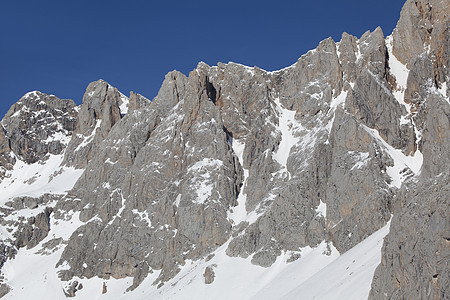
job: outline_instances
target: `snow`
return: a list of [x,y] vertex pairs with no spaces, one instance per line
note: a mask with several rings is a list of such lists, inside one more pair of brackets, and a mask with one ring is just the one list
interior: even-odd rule
[[145,221],[148,225],[150,227],[152,226],[151,221],[150,219],[147,211],[140,212],[136,209],[133,209],[132,212],[134,214],[138,216],[139,216],[140,220]]
[[106,164],[110,164],[113,165],[117,163],[117,161],[113,162],[113,160],[112,162],[109,156],[105,161],[104,163]]
[[246,204],[247,194],[246,195],[245,189],[247,182],[249,174],[249,171],[246,169],[244,169],[244,179],[242,187],[237,199],[237,201],[238,205],[232,208],[232,212],[228,212],[228,217],[232,222],[232,224],[236,225],[242,222],[243,221],[251,221],[247,212],[246,208]]
[[[70,283],[62,281],[58,278],[58,271],[67,269],[68,265],[67,262],[56,268],[56,265],[60,258],[65,246],[61,245],[53,252],[49,250],[42,251],[42,245],[52,239],[61,237],[66,241],[78,227],[85,224],[79,220],[79,212],[72,214],[70,219],[66,221],[51,219],[51,230],[49,234],[39,245],[32,249],[28,249],[22,248],[14,259],[7,261],[2,269],[8,282],[12,289],[3,299],[33,299],[40,300],[48,299],[63,300],[68,298],[64,295],[63,289]],[[125,295],[126,289],[133,284],[133,278],[129,277],[118,279],[111,278],[106,280],[96,277],[90,279],[74,277],[73,280],[76,280],[83,285],[83,289],[79,290],[76,294],[76,299],[87,299],[119,299],[121,295]],[[107,293],[102,295],[103,283],[107,285]],[[140,299],[138,293],[133,293],[133,299]],[[153,278],[158,272],[153,275],[149,275],[147,279]],[[87,267],[86,263],[82,267]]]
[[[248,218],[246,207],[246,200],[247,196],[245,190],[249,174],[249,169],[243,169],[244,173],[244,177],[242,186],[239,194],[237,200],[238,205],[232,208],[232,212],[228,212],[228,217],[232,222],[235,226],[241,222],[244,221]],[[232,148],[235,154],[238,158],[240,164],[243,168],[243,155],[245,147],[245,143],[242,142],[236,139],[232,139]]]
[[[7,281],[12,290],[1,299],[33,299],[37,300],[52,299],[66,299],[62,289],[66,283],[60,281],[57,273],[62,267],[56,268],[55,267],[63,251],[64,246],[57,247],[53,253],[49,250],[42,251],[42,245],[54,238],[62,238],[66,240],[77,228],[83,224],[79,219],[79,213],[74,213],[69,220],[56,220],[51,216],[50,225],[51,230],[46,238],[42,241],[35,248],[31,249],[21,248],[14,259],[6,261],[2,270]],[[41,249],[41,253],[37,252]]]
[[51,299],[66,299],[62,289],[63,285],[58,278],[54,268],[62,251],[58,251],[52,255],[48,256],[35,254],[34,251],[22,249],[16,256],[14,260],[10,260],[5,263],[3,270],[8,281],[8,285],[13,289],[2,298],[4,299],[34,299],[38,300]]
[[45,141],[44,139],[43,142],[48,143],[55,141],[59,141],[61,143],[67,146],[71,139],[71,135],[60,131],[58,131],[53,134],[49,136],[48,137]]
[[188,171],[197,171],[203,169],[210,168],[208,167],[218,168],[222,166],[223,164],[223,162],[217,159],[209,158],[204,158],[203,160],[196,162],[193,166],[192,165]]
[[240,164],[242,167],[244,163],[243,160],[243,156],[245,147],[245,143],[241,142],[240,141],[236,139],[232,139],[232,148],[234,152],[238,158]]
[[28,164],[16,157],[17,160],[12,170],[7,171],[3,179],[0,184],[0,205],[15,197],[24,196],[38,197],[46,193],[59,194],[64,194],[71,189],[84,170],[71,167],[60,166],[63,160],[64,154],[59,155],[50,155],[48,159],[44,163],[38,162],[32,164]]
[[389,145],[379,136],[378,132],[371,130],[372,135],[378,139],[383,145],[394,161],[394,166],[387,168],[387,173],[392,179],[391,187],[392,186],[399,188],[406,178],[404,171],[405,167],[409,167],[415,175],[418,175],[423,162],[423,155],[418,149],[418,145],[421,138],[421,134],[416,125],[411,115],[414,115],[409,104],[404,101],[404,93],[406,89],[409,72],[409,69],[396,58],[392,51],[393,43],[393,36],[391,35],[386,38],[386,45],[389,56],[389,61],[388,61],[391,74],[395,77],[397,84],[397,88],[393,93],[394,97],[398,102],[401,105],[407,110],[408,114],[407,116],[401,116],[400,121],[400,125],[412,124],[415,133],[417,149],[415,153],[411,156],[406,156],[399,150],[395,149]]
[[357,43],[357,47],[356,60],[357,62],[361,59],[363,58],[363,54],[362,56],[359,40]]
[[[114,224],[113,223],[117,218],[118,216],[120,219],[122,212],[123,212],[125,208],[125,204],[126,200],[123,196],[122,190],[118,188],[111,192],[111,198],[115,192],[116,193],[120,195],[121,199],[121,205],[118,212],[117,213],[108,223],[108,225]],[[151,224],[150,222],[149,224]]]
[[438,92],[445,98],[447,99],[447,102],[449,102],[449,97],[447,97],[447,83],[445,82],[444,81],[439,89],[438,87]]
[[411,106],[404,101],[404,93],[406,89],[409,72],[408,68],[397,59],[394,55],[392,51],[393,43],[393,38],[391,34],[390,36],[386,37],[386,46],[388,51],[389,57],[389,61],[388,61],[391,74],[395,77],[397,84],[397,89],[392,93],[400,105],[404,106],[409,113],[411,113]]
[[328,132],[328,138],[326,142],[324,143],[329,143],[329,139],[334,121],[336,108],[340,106],[344,108],[345,106],[345,102],[348,92],[349,91],[341,91],[341,93],[335,98],[333,98],[330,104],[330,109],[328,113],[330,116],[332,113],[332,116],[325,127]]
[[320,202],[318,206],[315,211],[317,216],[321,216],[325,218],[326,220],[326,215],[327,207],[326,203],[322,202],[321,198],[320,201]]
[[394,162],[394,166],[387,167],[386,172],[391,177],[392,181],[390,185],[394,187],[399,188],[406,178],[404,173],[405,168],[409,168],[415,175],[419,175],[423,161],[423,156],[421,152],[417,149],[413,156],[409,156],[405,155],[402,151],[393,147],[383,140],[383,139],[379,134],[377,130],[368,127],[364,125],[361,125],[371,136],[375,138],[379,145],[390,155]]
[[196,193],[196,198],[191,201],[197,204],[203,204],[211,197],[214,186],[214,183],[211,178],[211,172],[215,169],[220,168],[223,164],[223,162],[217,159],[209,158],[205,158],[202,160],[197,162],[192,166],[188,169],[188,173],[195,173],[191,180],[190,185]]
[[178,207],[180,203],[181,199],[181,194],[178,194],[176,199],[174,203],[175,206]]
[[[247,212],[246,205],[247,195],[245,189],[248,180],[249,174],[249,170],[243,168],[243,182],[240,192],[238,196],[237,201],[238,205],[231,208],[231,211],[228,211],[227,216],[233,225],[237,225],[242,222],[247,222],[250,224],[254,223],[263,213],[258,213],[258,207],[254,210],[250,212]],[[238,158],[240,165],[243,167],[243,155],[245,147],[245,143],[236,139],[232,139],[232,148],[234,152]]]
[[121,104],[119,106],[120,111],[121,115],[124,115],[128,113],[128,106],[129,100],[125,95],[121,94],[120,93]]
[[369,153],[367,152],[350,151],[348,152],[351,156],[353,161],[357,161],[356,162],[350,170],[359,169],[365,166],[369,161],[370,160]]
[[376,268],[381,263],[381,251],[384,238],[389,232],[390,222],[388,224],[345,253],[337,259],[315,274],[284,295],[281,299],[299,299],[300,294],[302,299],[326,299],[330,300],[335,299],[367,299],[369,294],[374,273]]
[[341,91],[341,92],[336,98],[332,99],[331,103],[330,104],[330,109],[332,112],[335,111],[338,106],[343,106],[345,105],[345,101],[348,93],[347,91]]
[[[153,273],[134,291],[124,294],[122,299],[130,300],[139,299],[258,299],[366,299],[369,294],[374,272],[381,261],[381,249],[384,238],[389,231],[389,223],[341,256],[332,244],[322,242],[315,248],[306,247],[294,252],[301,254],[300,258],[290,263],[286,261],[293,255],[291,251],[283,252],[269,269],[251,264],[252,255],[247,258],[230,257],[225,254],[228,242],[223,245],[214,252],[214,256],[211,260],[187,261],[177,276],[158,289],[151,284],[155,277]],[[203,276],[204,269],[209,266],[213,267],[215,278],[213,284],[205,285]]]
[[[195,262],[188,260],[176,277],[168,282],[158,290],[154,287],[141,287],[145,291],[140,297],[148,299],[250,299],[255,296],[267,286],[269,292],[280,294],[280,290],[293,288],[300,282],[324,267],[339,256],[338,252],[332,247],[332,254],[328,256],[323,254],[327,247],[325,241],[316,248],[307,247],[301,250],[302,258],[292,263],[285,262],[290,256],[290,252],[284,252],[269,269],[251,264],[251,256],[245,259],[227,256],[225,252],[228,242],[215,251],[215,256],[207,263],[205,259]],[[215,279],[213,283],[205,286],[203,274],[206,266],[214,266]],[[134,293],[130,293],[123,299],[136,299]],[[262,299],[274,299],[267,295]]]
[[96,124],[93,130],[89,136],[85,136],[81,134],[76,135],[78,136],[78,137],[83,139],[82,141],[77,147],[74,151],[75,152],[76,152],[87,146],[93,140],[97,130],[100,126],[102,121],[100,120],[102,119],[97,119],[96,122]]
[[406,116],[401,116],[400,121],[400,125],[406,125],[410,124],[410,119]]
[[450,98],[447,94],[447,82],[443,82],[440,87],[436,87],[432,81],[430,79],[429,86],[430,86],[429,90],[432,94],[433,93],[437,94],[443,97],[448,104],[450,104]]
[[39,91],[35,90],[30,92],[29,92],[24,95],[24,98],[29,98],[31,96],[38,97],[38,93],[40,93]]
[[278,97],[274,99],[274,100],[279,117],[278,129],[281,133],[281,141],[276,152],[273,153],[273,157],[288,173],[290,179],[290,175],[287,169],[287,161],[292,147],[298,143],[300,139],[294,136],[293,132],[298,129],[303,127],[295,120],[296,111],[292,111],[287,109],[282,106]]

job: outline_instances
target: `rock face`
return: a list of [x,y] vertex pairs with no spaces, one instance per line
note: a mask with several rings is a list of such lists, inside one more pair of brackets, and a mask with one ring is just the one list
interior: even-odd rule
[[65,158],[64,165],[73,166],[77,168],[84,168],[95,153],[97,147],[102,140],[106,138],[113,125],[121,119],[120,105],[128,99],[115,88],[111,86],[103,80],[99,80],[88,85],[83,98],[83,104],[80,106],[76,122],[76,128],[65,153]]
[[414,191],[404,191],[400,198],[404,207],[393,219],[390,233],[384,241],[382,261],[375,274],[372,286],[371,299],[396,299],[400,298],[445,299],[449,296],[449,277],[450,237],[448,210],[450,188],[448,179],[450,175],[447,171],[435,179],[424,180]]
[[449,177],[448,166],[450,162],[450,133],[449,79],[448,66],[450,14],[450,3],[446,1],[407,1],[401,13],[401,17],[394,33],[394,45],[393,50],[398,59],[408,64],[410,68],[405,95],[405,102],[410,103],[414,111],[413,118],[422,134],[419,144],[423,154],[423,163],[420,176],[416,179],[416,183],[410,183],[402,188],[397,196],[395,210],[389,234],[383,247],[382,261],[374,276],[370,298],[375,299],[415,298],[430,299],[445,299],[449,297],[449,278],[450,239],[448,208],[449,204]]
[[60,154],[64,150],[66,141],[70,139],[76,125],[76,119],[77,113],[75,103],[71,100],[62,100],[52,95],[48,95],[35,91],[27,94],[11,107],[1,122],[3,131],[0,134],[0,168],[10,170],[18,157],[29,165],[45,158],[46,154]]
[[[380,27],[358,38],[344,33],[339,43],[327,38],[288,68],[273,72],[232,63],[209,66],[202,62],[187,76],[175,71],[168,73],[157,96],[153,101],[132,92],[128,98],[103,80],[90,83],[79,108],[73,102],[36,92],[27,94],[14,105],[2,121],[3,130],[0,134],[0,164],[4,178],[14,175],[20,163],[50,165],[49,154],[62,156],[49,181],[68,170],[81,170],[70,190],[44,195],[13,194],[0,202],[0,222],[10,233],[2,235],[0,266],[24,247],[57,257],[58,277],[67,283],[64,293],[72,298],[83,286],[81,279],[96,277],[106,280],[133,277],[129,290],[134,290],[151,274],[158,272],[153,284],[160,287],[173,278],[186,263],[211,257],[222,246],[229,257],[249,258],[254,265],[270,268],[283,253],[291,253],[290,262],[299,259],[303,248],[327,244],[326,256],[335,250],[344,253],[384,226],[392,218],[390,234],[386,238],[381,262],[374,277],[371,298],[448,297],[448,265],[449,249],[448,210],[450,150],[449,55],[449,1],[423,1],[406,1],[396,30],[386,38]],[[204,269],[204,283],[214,285],[216,264],[211,264]],[[68,222],[72,224],[68,235],[55,230]],[[9,287],[1,285],[1,293],[6,293]],[[103,291],[109,293],[104,280]]]

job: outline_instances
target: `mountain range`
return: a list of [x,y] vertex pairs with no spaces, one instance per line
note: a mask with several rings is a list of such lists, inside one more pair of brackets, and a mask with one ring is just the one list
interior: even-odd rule
[[127,97],[102,79],[87,86],[82,105],[36,91],[28,93],[12,106],[1,122],[0,143],[0,298],[12,299],[193,299],[449,299],[450,228],[449,224],[450,126],[450,3],[446,0],[406,0],[393,33],[386,36],[379,27],[358,37],[344,33],[339,43],[329,38],[302,56],[291,67],[271,72],[230,62],[212,67],[202,62],[187,77],[176,70],[167,74],[157,96],[151,100],[132,92]]

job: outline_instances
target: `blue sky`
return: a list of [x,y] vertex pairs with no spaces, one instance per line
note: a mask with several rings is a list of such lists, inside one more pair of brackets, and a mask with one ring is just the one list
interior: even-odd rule
[[292,64],[303,54],[329,36],[338,41],[344,31],[359,37],[366,31],[381,26],[385,35],[390,34],[395,26],[404,1],[394,0],[362,1],[358,0],[273,1],[194,1],[155,1],[133,0],[123,1],[107,0],[77,1],[16,0],[0,2],[0,115],[4,115],[12,104],[28,91],[37,90],[63,98],[71,98],[79,105],[88,83],[102,78],[128,96],[130,90],[140,93],[150,99],[156,95],[166,73],[175,69],[187,74],[194,69],[200,60],[212,65],[232,61],[269,70],[276,70]]

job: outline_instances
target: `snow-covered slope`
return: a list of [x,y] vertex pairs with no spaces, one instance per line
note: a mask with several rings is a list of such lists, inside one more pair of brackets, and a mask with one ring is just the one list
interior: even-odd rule
[[[227,243],[216,250],[210,260],[187,261],[177,276],[159,289],[151,283],[157,278],[159,272],[151,273],[135,291],[126,291],[132,282],[132,278],[116,279],[111,278],[107,280],[98,278],[76,280],[84,286],[77,293],[76,299],[88,300],[101,299],[122,299],[127,300],[150,299],[297,299],[363,299],[368,296],[374,271],[380,262],[383,239],[389,231],[389,222],[387,225],[341,256],[333,246],[323,243],[315,248],[306,248],[299,251],[300,258],[292,262],[286,262],[292,254],[286,252],[278,258],[275,264],[266,269],[252,264],[251,259],[231,258],[225,254]],[[59,223],[50,233],[48,238],[35,248],[28,250],[22,249],[15,259],[8,261],[4,267],[4,273],[12,289],[3,299],[67,299],[63,291],[67,283],[59,280],[56,265],[62,250],[58,248],[51,251],[38,251],[42,245],[55,238],[66,238],[82,223],[78,221],[78,215],[74,214],[70,220]],[[205,285],[204,268],[213,266],[215,277],[213,284]],[[104,285],[108,293],[102,295]]]

